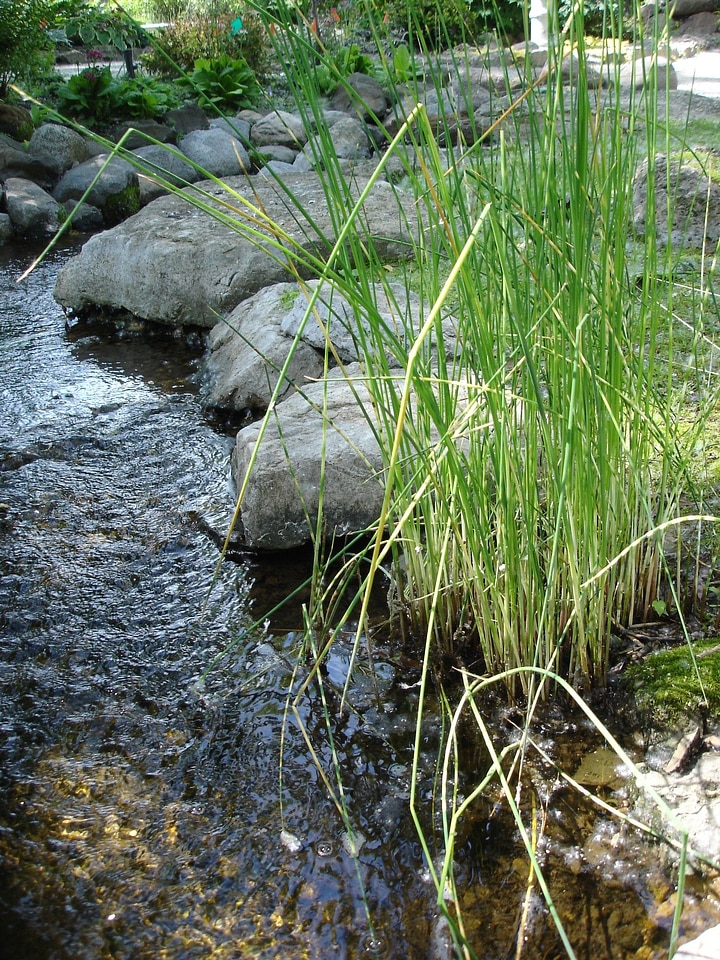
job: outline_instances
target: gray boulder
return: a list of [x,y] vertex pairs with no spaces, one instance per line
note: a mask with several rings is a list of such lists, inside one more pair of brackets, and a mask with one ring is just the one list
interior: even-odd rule
[[[210,405],[235,410],[265,410],[269,404],[281,371],[287,359],[293,340],[282,332],[283,318],[296,300],[307,303],[297,283],[280,283],[264,289],[237,306],[224,321],[214,327],[208,338],[209,352],[207,367],[210,380],[210,389],[207,401]],[[297,346],[287,372],[287,381],[278,398],[283,398],[295,383],[303,390],[309,379],[316,379],[323,374],[323,356],[302,340]]]
[[629,61],[621,66],[619,72],[619,83],[622,88],[640,90],[646,86],[652,76],[657,61],[657,82],[658,90],[662,92],[666,89],[677,90],[677,75],[672,64],[662,58],[647,57],[633,61]]
[[482,65],[480,70],[474,73],[474,81],[477,85],[485,87],[493,94],[507,95],[516,94],[527,86],[528,80],[528,70],[530,70],[530,80],[534,79],[537,72],[532,68],[532,63],[525,66],[501,57],[497,62],[490,62],[488,66]]
[[[357,119],[347,116],[333,124],[331,138],[336,157],[343,159],[368,159],[371,154],[371,142],[366,131],[365,125]],[[324,144],[325,140],[322,136],[316,135],[310,139],[303,149],[304,154],[313,161],[324,154],[325,150]]]
[[0,134],[0,179],[4,180],[13,177],[17,177],[30,180],[46,189],[52,189],[57,179],[57,174],[41,160],[30,156],[21,144],[6,135]]
[[114,142],[118,143],[124,135],[123,148],[133,150],[151,145],[151,139],[163,143],[174,143],[177,139],[177,132],[169,126],[150,119],[137,119],[130,122],[126,122],[119,124],[113,128],[111,136]]
[[163,121],[174,130],[177,136],[182,136],[194,130],[203,129],[208,129],[209,125],[208,117],[199,105],[195,104],[189,104],[182,107],[170,109],[163,117]]
[[66,171],[53,192],[54,198],[61,203],[67,200],[81,200],[101,209],[106,224],[111,225],[118,223],[139,209],[139,186],[137,174],[129,163],[117,157],[108,160],[108,155],[98,155]]
[[718,13],[702,12],[689,17],[681,23],[678,29],[678,35],[682,37],[710,38],[720,30],[720,20]]
[[461,114],[469,115],[479,110],[490,113],[493,98],[489,90],[481,82],[482,68],[470,67],[451,79],[450,88],[455,105],[455,109]]
[[94,233],[98,230],[102,230],[105,225],[102,215],[97,207],[93,207],[88,203],[80,203],[76,200],[66,200],[62,206],[68,216],[72,215],[72,227],[80,233]]
[[247,151],[240,141],[234,136],[221,129],[213,128],[205,131],[193,131],[181,140],[180,149],[187,157],[210,175],[222,178],[232,177],[249,170],[251,165]]
[[67,214],[72,216],[72,226],[76,231],[84,233],[93,233],[104,228],[104,223],[102,214],[97,208],[90,205],[73,200],[67,200],[62,205]]
[[[435,135],[440,134],[443,138],[447,132],[448,125],[453,124],[456,129],[463,126],[462,119],[456,118],[456,96],[452,88],[444,88],[439,91],[432,87],[425,87],[421,85],[414,91],[408,94],[392,108],[392,114],[385,122],[385,128],[390,136],[394,136],[416,108],[419,102],[424,107],[427,121]],[[466,121],[465,105],[468,99],[464,97],[459,106]],[[482,109],[486,109],[489,95],[487,100],[483,99]]]
[[283,163],[289,165],[293,164],[298,155],[298,151],[285,146],[269,144],[257,149],[258,154],[267,165],[272,161]]
[[7,211],[12,223],[15,234],[23,237],[36,238],[51,236],[55,234],[60,224],[60,204],[49,194],[33,182],[19,178],[9,178],[5,184]]
[[14,237],[14,232],[11,219],[9,215],[5,213],[0,213],[0,247],[10,242]]
[[[320,484],[324,480],[323,523],[325,533],[345,535],[373,526],[380,514],[384,493],[381,481],[383,460],[372,426],[373,406],[359,365],[350,365],[345,376],[336,373],[325,381],[312,384],[278,405],[259,446],[241,509],[244,538],[248,546],[270,550],[285,549],[307,543],[317,524]],[[232,461],[233,477],[238,488],[242,483],[259,437],[260,422],[239,430]],[[323,450],[325,459],[323,478]]]
[[[286,243],[325,258],[335,235],[321,182],[315,174],[287,174],[282,180],[297,202],[294,206],[281,186],[265,176],[229,178],[228,186],[251,204],[247,209],[235,198],[231,199],[236,212],[221,208],[230,223],[221,223],[189,202],[194,186],[180,195],[160,198],[120,225],[93,238],[60,270],[54,295],[68,310],[80,312],[96,304],[167,324],[212,327],[237,305],[265,286],[287,280]],[[417,214],[411,197],[394,192],[387,182],[376,182],[365,203],[359,223],[360,233],[373,242],[380,258],[388,261],[409,256],[413,247],[408,225],[416,223]],[[253,212],[259,205],[274,224],[288,233],[288,241],[276,240],[276,231],[264,230]],[[220,201],[228,201],[228,193],[211,181],[196,185]],[[359,178],[348,189],[357,198],[366,182]],[[305,222],[299,210],[312,210],[313,224]]]
[[223,131],[245,143],[249,142],[249,138],[251,126],[250,122],[242,117],[237,116],[228,118],[220,117],[213,118],[209,121],[211,129],[217,129]]
[[672,0],[672,3],[668,4],[671,17],[677,20],[681,20],[702,12],[712,12],[720,9],[720,0]]
[[[294,159],[292,166],[295,173],[306,173],[315,169],[317,166],[322,167],[322,163],[320,155],[316,158],[306,152],[302,152]],[[277,165],[273,163],[272,168],[277,171]]]
[[376,118],[382,120],[388,108],[388,100],[386,92],[375,78],[362,73],[353,73],[345,79],[345,84],[339,85],[331,97],[330,104],[332,109],[352,114],[356,113],[365,120]]
[[300,149],[307,142],[308,136],[302,119],[299,115],[280,110],[266,116],[252,125],[250,132],[251,142],[258,147],[263,147],[270,144],[282,145],[293,149]]
[[[695,170],[671,160],[669,168],[666,156],[660,155],[656,158],[655,173],[655,209],[652,222],[648,224],[647,198],[648,192],[648,162],[644,161],[636,175],[634,185],[634,228],[641,237],[649,229],[654,231],[659,243],[664,244],[672,243],[699,248],[705,242],[716,243],[720,238],[720,186]],[[670,207],[670,228],[668,231],[668,203]]]
[[176,147],[168,148],[157,145],[148,145],[133,151],[133,154],[145,163],[147,167],[146,173],[141,170],[137,170],[140,195],[140,207],[145,206],[153,200],[166,194],[169,190],[159,181],[165,181],[174,186],[181,186],[187,183],[192,183],[199,179],[199,175],[193,166],[185,160]]
[[276,160],[272,159],[267,162],[262,169],[258,171],[258,176],[264,177],[271,179],[278,177],[282,178],[289,174],[297,173],[300,169],[297,165],[299,160],[305,161],[304,170],[306,171],[313,168],[303,155],[300,155],[291,163],[280,160]]
[[[313,313],[305,320],[308,302],[305,296],[298,297],[284,312],[280,322],[283,334],[290,338],[297,336],[304,321],[302,339],[318,352],[324,351],[328,335],[339,359],[346,364],[360,359],[359,345],[361,338],[367,345],[365,349],[372,349],[372,327],[384,329],[383,343],[386,348],[386,360],[391,367],[402,366],[412,339],[422,324],[422,303],[419,297],[400,284],[391,285],[388,292],[379,286],[374,289],[373,322],[369,317],[369,305],[354,309],[345,296],[325,283],[313,307]],[[311,294],[317,289],[320,281],[310,280],[306,287]],[[392,343],[398,344],[399,349],[393,352]]]
[[58,177],[75,165],[83,162],[89,158],[89,152],[86,140],[76,131],[58,124],[46,123],[35,130],[28,144],[27,152],[29,157],[42,163],[45,168],[51,171]]

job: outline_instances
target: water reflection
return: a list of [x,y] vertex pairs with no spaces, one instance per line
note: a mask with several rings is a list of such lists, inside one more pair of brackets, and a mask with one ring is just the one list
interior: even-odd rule
[[[62,253],[47,260],[22,287],[3,286],[0,376],[0,501],[4,502],[0,546],[0,709],[2,718],[0,822],[2,934],[14,958],[317,956],[355,956],[369,931],[355,863],[338,838],[342,826],[296,728],[285,740],[283,821],[278,802],[279,746],[294,653],[292,635],[286,652],[251,636],[200,685],[196,679],[250,621],[250,566],[225,564],[210,594],[218,549],[195,519],[207,509],[232,506],[228,477],[229,439],[210,430],[197,399],[198,346],[159,335],[139,337],[94,324],[67,325],[50,294]],[[414,843],[399,844],[386,864],[384,837],[377,831],[361,852],[361,871],[378,923],[400,932],[383,956],[418,956],[431,911],[431,891],[413,877],[418,853]],[[319,754],[331,765],[317,702],[307,701],[304,719],[320,739]],[[292,853],[280,841],[282,822],[301,836],[301,847]],[[361,749],[339,735],[338,750],[360,762]],[[417,885],[421,908],[407,911],[404,896]],[[2,272],[11,276],[25,265],[6,256]]]

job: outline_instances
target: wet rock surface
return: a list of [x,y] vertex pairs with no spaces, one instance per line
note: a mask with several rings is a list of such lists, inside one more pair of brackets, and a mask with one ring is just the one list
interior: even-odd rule
[[699,866],[698,857],[714,862],[720,872],[720,743],[717,732],[706,737],[697,736],[697,727],[692,727],[684,737],[676,735],[652,747],[641,770],[643,774],[642,783],[657,792],[676,816],[683,829],[687,830],[692,862]]
[[373,426],[373,406],[359,365],[349,365],[344,373],[305,386],[277,407],[277,416],[269,421],[267,430],[258,447],[260,424],[254,424],[239,430],[233,457],[233,474],[239,487],[255,455],[242,507],[242,520],[245,542],[252,547],[276,550],[299,546],[307,542],[317,523],[321,489],[324,489],[322,516],[324,526],[342,536],[373,527],[380,513],[384,489],[381,481],[383,461]]

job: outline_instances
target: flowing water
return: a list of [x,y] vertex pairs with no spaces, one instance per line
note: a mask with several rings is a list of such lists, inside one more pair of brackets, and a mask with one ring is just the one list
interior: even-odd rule
[[[157,332],[139,335],[95,322],[68,327],[51,294],[58,266],[73,250],[56,252],[21,286],[12,282],[31,259],[24,250],[0,254],[0,781],[0,936],[6,956],[18,960],[362,957],[443,959],[450,955],[408,805],[419,670],[391,638],[376,639],[373,662],[361,651],[348,709],[337,710],[352,643],[340,640],[326,663],[323,691],[312,681],[293,715],[286,695],[308,676],[310,658],[299,657],[301,614],[297,603],[254,631],[249,624],[305,569],[305,557],[264,560],[240,555],[217,570],[218,548],[204,518],[230,515],[233,504],[228,475],[230,440],[204,416],[196,384],[202,348]],[[524,794],[542,827],[544,857],[554,895],[581,958],[665,956],[673,889],[653,850],[581,805],[545,770],[546,785]],[[528,865],[514,824],[489,793],[464,822],[455,856],[470,940],[482,958],[516,957],[518,929],[524,957],[558,957],[564,953],[535,888],[528,885]],[[427,829],[438,819],[433,802],[440,720],[430,714],[424,723],[418,789]],[[564,736],[576,751],[598,746],[586,724],[551,714],[536,734],[554,756],[562,754]],[[318,772],[322,768],[337,796],[333,761],[341,768],[350,833]],[[465,763],[470,776],[484,761],[470,739]],[[712,920],[699,898],[687,930]],[[508,730],[514,718],[500,710]]]

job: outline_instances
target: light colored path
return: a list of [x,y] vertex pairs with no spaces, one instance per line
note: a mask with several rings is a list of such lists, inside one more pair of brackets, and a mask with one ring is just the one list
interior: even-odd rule
[[[674,60],[673,64],[677,77],[679,90],[688,91],[693,91],[697,94],[720,99],[720,50],[710,52],[702,52],[691,58]],[[720,119],[720,102],[718,108],[718,115]]]

